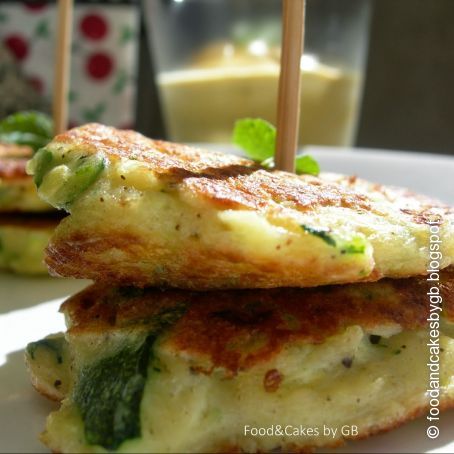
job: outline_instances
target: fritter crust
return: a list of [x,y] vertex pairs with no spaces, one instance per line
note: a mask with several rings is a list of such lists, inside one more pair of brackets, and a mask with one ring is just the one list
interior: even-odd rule
[[[43,180],[39,194],[56,206],[64,206],[71,214],[58,228],[47,249],[46,262],[52,274],[109,282],[116,285],[163,286],[192,289],[300,287],[378,280],[383,277],[399,278],[425,274],[429,241],[429,222],[440,219],[442,240],[442,268],[454,263],[454,210],[443,203],[397,188],[372,184],[354,177],[326,174],[318,177],[266,170],[247,159],[147,138],[133,131],[122,131],[96,124],[91,124],[68,131],[56,137],[30,167]],[[75,195],[76,180],[66,185],[68,178],[75,178],[78,163],[91,161],[99,165],[94,181]],[[342,243],[352,246],[342,250]]]
[[[213,401],[213,407],[240,422],[239,428],[231,429],[230,437],[215,428],[204,437],[208,452],[311,452],[317,448],[333,448],[350,439],[360,439],[391,430],[427,412],[425,362],[429,283],[422,277],[396,280],[384,279],[379,282],[305,289],[240,290],[203,292],[192,292],[170,289],[118,287],[96,284],[67,300],[62,306],[68,323],[67,341],[74,354],[72,376],[77,380],[85,364],[94,364],[103,355],[114,355],[133,339],[155,338],[151,377],[142,400],[142,423],[144,438],[135,440],[143,451],[154,452],[149,446],[163,439],[166,425],[158,426],[161,419],[190,424],[195,417],[207,423]],[[87,421],[80,420],[76,404],[69,393],[59,412],[51,415],[42,439],[51,449],[61,452],[83,451],[92,453],[99,448],[84,442]],[[240,431],[244,420],[255,424],[255,414],[263,427],[300,420],[304,428],[316,418],[315,427],[322,427],[327,417],[334,428],[354,424],[359,432],[332,437],[307,437],[298,439],[284,436],[269,441],[246,439]],[[454,293],[454,267],[442,272],[440,290],[444,299],[443,312],[445,319],[453,321]],[[444,374],[448,381],[452,367],[451,336],[442,328]],[[440,397],[440,411],[454,407],[452,387],[446,384]],[[192,431],[187,441],[179,446],[178,452],[198,452],[190,447]],[[124,445],[124,452],[134,452],[135,445]],[[341,339],[356,338],[347,348]],[[375,345],[380,332],[385,338]],[[302,403],[300,413],[293,410]]]
[[[120,130],[98,124],[88,124],[82,127],[72,129],[56,137],[53,141],[53,145],[65,144],[75,148],[82,149],[89,154],[103,153],[113,160],[122,158],[136,160],[146,164],[154,174],[175,184],[183,184],[187,189],[205,197],[222,209],[233,208],[243,208],[259,210],[277,209],[277,205],[283,204],[301,211],[315,210],[319,207],[334,206],[380,212],[366,195],[358,191],[355,184],[358,179],[347,176],[332,178],[332,183],[309,175],[300,176],[278,171],[271,172],[263,170],[252,161],[235,156],[216,152],[209,152],[180,144],[150,139],[132,130]],[[395,202],[399,199],[411,198],[420,205],[411,212],[402,212],[412,220],[427,221],[434,211],[439,214],[454,213],[454,209],[434,200],[408,191],[371,184],[368,188],[372,188],[389,201]]]
[[[396,327],[403,330],[414,330],[426,326],[429,309],[427,294],[429,287],[424,277],[397,280],[385,279],[378,282],[303,289],[287,288],[264,290],[247,290],[196,292],[155,289],[113,288],[99,284],[90,287],[66,301],[61,308],[70,324],[69,335],[98,334],[113,330],[127,330],[134,325],[149,329],[156,322],[155,316],[171,308],[186,307],[185,313],[167,335],[168,345],[177,352],[185,352],[193,356],[207,357],[213,368],[222,367],[234,373],[268,361],[282,350],[286,345],[299,341],[311,344],[321,344],[329,337],[350,325],[359,325],[367,332],[374,333],[385,327]],[[441,273],[441,293],[443,297],[444,313],[448,320],[454,321],[454,266]],[[252,337],[261,339],[259,345],[252,348],[250,342]]]

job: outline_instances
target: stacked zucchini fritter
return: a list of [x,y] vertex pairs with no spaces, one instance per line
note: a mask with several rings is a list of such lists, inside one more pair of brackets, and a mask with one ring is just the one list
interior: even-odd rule
[[36,150],[50,142],[52,131],[52,120],[45,114],[32,111],[14,113],[0,121],[0,269],[25,274],[47,274],[47,269],[43,262],[44,256],[44,249],[47,245],[53,231],[63,216],[50,205],[38,197],[37,190],[32,178],[26,172],[26,164]]
[[8,144],[0,144],[0,269],[27,274],[47,274],[47,269],[44,263],[44,250],[48,243],[52,233],[62,216],[57,213],[55,209],[39,198],[33,180],[25,171],[27,161],[32,157],[33,151],[29,146]]
[[71,213],[58,227],[47,249],[46,262],[54,274],[90,278],[98,282],[62,304],[69,331],[28,345],[27,361],[35,388],[52,399],[61,400],[61,408],[49,416],[42,440],[55,452],[255,452],[301,450],[338,445],[345,439],[362,438],[394,427],[428,410],[428,285],[425,275],[429,253],[429,223],[437,219],[442,246],[440,297],[444,300],[440,329],[440,408],[454,407],[454,267],[454,210],[440,203],[399,190],[336,175],[302,176],[264,170],[251,161],[145,138],[139,134],[91,124],[62,134],[35,155],[29,166],[42,199]]
[[454,210],[439,202],[398,189],[375,185],[353,178],[322,174],[318,177],[263,170],[250,160],[220,153],[209,153],[182,145],[150,140],[132,131],[121,131],[99,125],[89,124],[60,135],[36,154],[30,165],[40,196],[54,207],[66,209],[70,214],[59,226],[48,247],[46,261],[55,274],[141,286],[162,285],[196,289],[298,287],[377,280],[383,277],[405,277],[426,273],[429,233],[426,221],[442,217],[441,232],[442,268],[454,262]]

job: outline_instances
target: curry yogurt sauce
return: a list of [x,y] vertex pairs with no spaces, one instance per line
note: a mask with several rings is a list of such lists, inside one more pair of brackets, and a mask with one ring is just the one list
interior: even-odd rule
[[[161,94],[168,132],[172,140],[187,142],[219,142],[230,143],[233,125],[238,118],[249,117],[260,117],[276,124],[276,114],[279,68],[279,59],[277,54],[257,57],[244,50],[228,47],[217,44],[210,47],[198,54],[187,68],[160,73],[157,79]],[[360,76],[356,73],[320,63],[316,58],[310,55],[305,55],[302,60],[302,82],[300,143],[305,144],[350,145],[353,137],[357,113],[361,83]]]

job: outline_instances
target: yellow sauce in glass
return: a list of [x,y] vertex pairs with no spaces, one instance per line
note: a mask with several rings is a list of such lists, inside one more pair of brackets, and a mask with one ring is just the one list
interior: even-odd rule
[[[265,58],[259,59],[242,54],[231,58],[219,59],[211,52],[206,52],[193,61],[193,65],[186,69],[159,73],[157,80],[160,90],[168,134],[172,140],[187,142],[230,142],[234,123],[237,119],[247,117],[261,117],[276,125],[276,114],[279,66],[279,59]],[[357,74],[319,63],[316,59],[310,56],[304,56],[302,63],[302,83],[300,144],[351,145],[356,124],[360,86],[360,78]]]

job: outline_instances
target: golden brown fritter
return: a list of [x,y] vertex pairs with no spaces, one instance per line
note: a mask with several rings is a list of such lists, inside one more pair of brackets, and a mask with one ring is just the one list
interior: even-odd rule
[[5,143],[0,143],[0,158],[26,158],[28,159],[32,157],[33,153],[32,148],[26,145],[9,144]]
[[[364,438],[393,428],[424,413],[428,407],[428,332],[427,317],[430,309],[427,294],[430,284],[422,277],[397,280],[384,279],[379,282],[303,289],[239,290],[203,292],[118,287],[96,284],[69,299],[62,306],[68,325],[65,348],[49,346],[47,339],[31,345],[44,347],[30,369],[40,391],[50,393],[57,377],[66,376],[62,368],[68,370],[70,386],[59,410],[49,416],[42,439],[52,450],[60,452],[239,452],[302,451],[342,444],[347,439]],[[452,267],[441,274],[441,294],[444,300],[439,340],[440,376],[440,410],[454,406],[454,363],[452,331],[448,326],[454,304],[454,271]],[[279,425],[289,432],[254,435],[250,428],[275,428]],[[69,360],[56,366],[55,357],[66,348]],[[337,429],[336,435],[324,436],[324,426]],[[302,427],[319,431],[311,434],[297,432]]]
[[[176,351],[189,353],[193,355],[208,356],[213,368],[222,367],[236,373],[257,363],[268,361],[288,344],[298,341],[313,344],[321,344],[329,337],[351,325],[358,325],[367,331],[373,332],[384,327],[398,327],[402,330],[415,330],[426,327],[430,308],[427,293],[430,286],[424,277],[403,279],[385,279],[375,283],[363,283],[302,289],[290,288],[196,292],[169,289],[165,290],[155,288],[139,289],[130,287],[120,288],[96,284],[68,299],[61,307],[69,323],[69,334],[75,336],[127,329],[131,326],[154,324],[160,313],[183,307],[187,309],[169,334],[168,341]],[[454,266],[441,273],[441,292],[446,319],[454,322]],[[262,339],[258,348],[245,354],[243,340],[248,343],[251,336],[258,336]]]
[[52,212],[50,213],[0,213],[0,270],[4,271],[8,271],[20,274],[48,274],[47,268],[44,263],[44,250],[54,230],[63,216],[61,212]]
[[39,198],[37,194],[36,188],[31,177],[26,172],[26,166],[27,162],[33,155],[33,151],[30,147],[10,144],[0,144],[0,212],[31,212],[48,211],[53,210],[51,206],[43,202]]
[[[113,162],[123,159],[137,161],[146,165],[147,170],[168,183],[176,185],[183,184],[186,189],[208,199],[222,209],[230,208],[262,210],[277,209],[282,203],[299,211],[313,211],[320,207],[333,206],[370,211],[381,214],[381,210],[371,201],[367,194],[356,190],[355,180],[348,176],[333,179],[331,183],[308,175],[300,176],[278,171],[268,172],[248,159],[217,152],[210,152],[181,144],[149,139],[136,132],[128,130],[119,130],[97,124],[90,124],[70,130],[56,137],[52,143],[52,147],[61,147],[63,154],[66,146],[85,151],[88,155],[99,153],[106,155]],[[422,209],[418,214],[453,213],[453,209],[435,200],[406,191],[399,190],[397,196],[401,198],[410,198],[420,203]],[[396,202],[396,194],[386,186],[371,184],[367,189],[372,189],[389,201]]]
[[26,172],[26,162],[33,156],[33,152],[31,148],[27,146],[22,146],[10,144],[4,144],[0,143],[0,180],[9,181],[13,181],[17,179],[25,179],[30,180],[30,178]]
[[33,180],[26,172],[26,164],[33,154],[32,148],[25,146],[0,143],[0,269],[23,274],[48,274],[44,261],[44,250],[50,238],[52,232],[63,216],[39,198]]
[[399,189],[377,185],[350,177],[322,174],[318,177],[266,170],[246,159],[220,153],[212,153],[182,145],[148,139],[137,133],[89,123],[58,136],[35,156],[29,165],[43,199],[70,212],[70,216],[59,226],[48,247],[46,262],[54,274],[143,287],[156,285],[196,289],[298,287],[377,280],[383,277],[404,277],[426,273],[429,243],[429,222],[440,221],[441,268],[454,262],[454,211],[440,202]]

